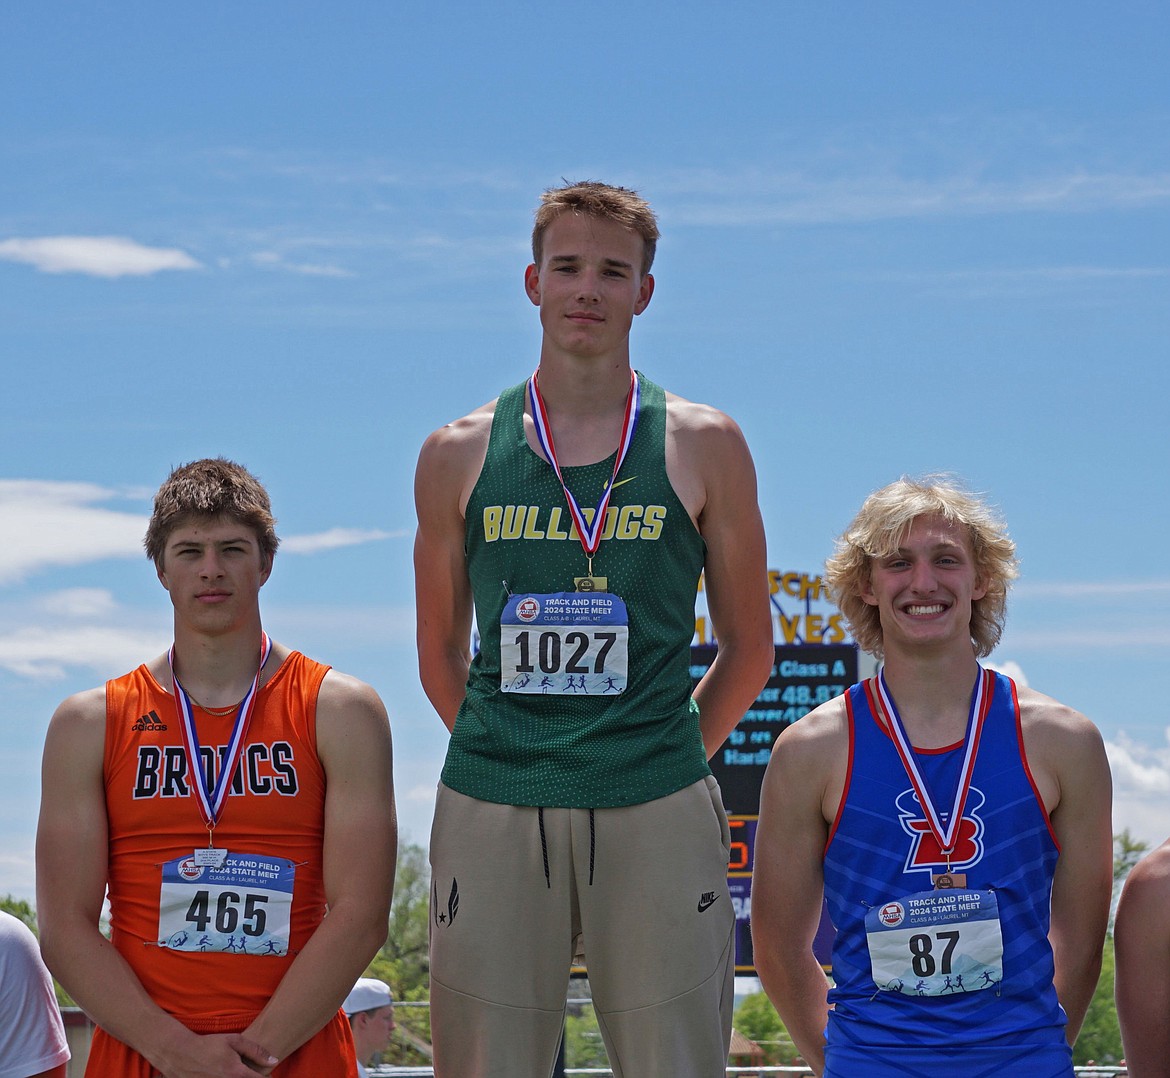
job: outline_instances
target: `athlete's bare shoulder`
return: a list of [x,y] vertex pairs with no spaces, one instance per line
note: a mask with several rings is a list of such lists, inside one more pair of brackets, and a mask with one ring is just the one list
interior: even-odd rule
[[78,779],[89,778],[100,772],[104,753],[107,710],[105,685],[71,695],[58,706],[49,724],[45,744],[45,768],[60,769]]
[[1020,725],[1027,761],[1047,809],[1052,812],[1063,802],[1084,797],[1086,791],[1098,787],[1108,789],[1110,785],[1109,767],[1102,737],[1094,723],[1078,711],[1036,690],[1022,686],[1017,688],[1020,713]]
[[[1136,942],[1136,948],[1146,948],[1155,940],[1159,945],[1166,946],[1166,934],[1170,929],[1170,839],[1139,860],[1127,876],[1118,907],[1117,918],[1117,937],[1119,950],[1131,951],[1131,941]],[[1141,960],[1135,957],[1133,961],[1136,966]]]
[[448,462],[476,452],[481,446],[485,452],[496,407],[497,400],[492,400],[469,413],[441,427],[430,435],[424,443],[422,453],[424,458],[437,458]]
[[742,432],[733,419],[725,413],[710,405],[691,401],[666,390],[667,423],[668,435],[673,434],[684,438],[711,439],[734,435],[742,439]]
[[667,473],[672,485],[697,524],[713,509],[733,520],[750,511],[757,512],[754,464],[744,436],[738,425],[728,415],[709,405],[693,402],[668,392],[666,396],[667,417],[666,442]]
[[462,417],[434,431],[425,441],[419,456],[416,472],[416,499],[431,497],[448,497],[453,491],[458,492],[458,501],[461,510],[482,469],[487,452],[493,418],[497,401],[493,400]]
[[784,729],[778,737],[772,752],[768,770],[782,772],[786,781],[822,783],[840,766],[842,777],[844,763],[847,758],[849,736],[847,711],[843,695],[821,705]]
[[385,717],[384,705],[373,687],[353,676],[330,668],[323,680],[319,691],[318,702],[319,709],[323,704],[330,711],[355,711],[372,712]]
[[1126,887],[1135,891],[1140,890],[1156,897],[1170,920],[1170,840],[1168,840],[1141,859],[1128,874]]
[[834,817],[844,789],[849,751],[849,721],[844,695],[821,705],[783,730],[774,745],[764,780],[773,800],[783,804],[803,804],[809,812],[819,812],[823,819],[830,820]]
[[1029,687],[1017,686],[1021,725],[1025,738],[1046,744],[1054,738],[1064,742],[1070,738],[1092,742],[1100,741],[1100,734],[1093,722],[1075,709]]
[[848,715],[844,694],[820,705],[798,720],[789,725],[781,734],[778,744],[783,744],[792,751],[800,751],[806,758],[823,755],[834,757],[842,747],[847,747],[849,734],[848,727]]
[[366,753],[389,752],[390,744],[389,719],[383,702],[373,687],[357,678],[330,668],[320,686],[317,702],[317,717],[319,744],[325,752],[324,760],[328,763],[347,759],[349,753],[356,751]]
[[106,691],[104,685],[81,691],[68,697],[57,707],[52,720],[53,724],[59,726],[68,726],[75,729],[92,727],[96,725],[104,728],[106,713]]

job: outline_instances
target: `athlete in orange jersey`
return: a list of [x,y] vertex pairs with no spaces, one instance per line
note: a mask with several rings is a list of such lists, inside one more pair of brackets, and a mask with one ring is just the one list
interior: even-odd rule
[[[357,1078],[353,1042],[339,1005],[385,938],[394,875],[396,840],[389,725],[384,707],[372,688],[270,640],[261,627],[258,594],[271,572],[277,541],[266,491],[243,467],[221,459],[195,462],[175,470],[157,494],[145,546],[173,603],[175,648],[106,685],[68,698],[57,710],[46,738],[38,845],[38,906],[43,954],[55,975],[98,1025],[86,1074],[103,1078],[255,1078],[256,1073],[294,1078]],[[97,926],[108,886],[113,940],[106,941]]]

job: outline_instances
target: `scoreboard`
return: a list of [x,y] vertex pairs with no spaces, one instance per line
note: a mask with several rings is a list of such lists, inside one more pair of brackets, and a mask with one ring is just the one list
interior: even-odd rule
[[[780,644],[775,647],[775,661],[767,684],[727,740],[710,761],[710,767],[720,786],[731,832],[728,884],[736,915],[736,974],[756,975],[750,933],[751,885],[761,782],[776,739],[785,728],[817,706],[839,696],[858,680],[859,652],[855,643],[835,644]],[[691,679],[696,685],[715,659],[716,645],[699,643],[691,648]],[[823,915],[813,950],[821,964],[827,964],[833,931],[827,917]]]
[[[726,810],[732,814],[758,814],[760,788],[773,744],[782,731],[817,706],[843,693],[857,680],[858,652],[854,644],[778,645],[770,679],[725,743],[710,761],[711,770],[720,784]],[[714,660],[717,650],[716,645],[698,645],[691,648],[691,675],[696,685]]]

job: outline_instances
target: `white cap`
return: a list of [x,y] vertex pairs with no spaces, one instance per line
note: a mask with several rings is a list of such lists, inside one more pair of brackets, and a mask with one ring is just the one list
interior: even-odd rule
[[381,980],[370,978],[360,978],[345,1000],[343,1006],[344,1013],[348,1016],[390,1005],[394,1002],[389,986]]

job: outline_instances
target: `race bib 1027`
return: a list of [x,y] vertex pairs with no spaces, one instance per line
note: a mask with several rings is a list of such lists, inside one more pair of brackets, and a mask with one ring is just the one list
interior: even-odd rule
[[502,614],[500,627],[501,691],[514,693],[600,696],[621,694],[627,687],[629,630],[626,606],[621,598],[609,592],[566,592],[547,594],[519,594],[510,596]]

